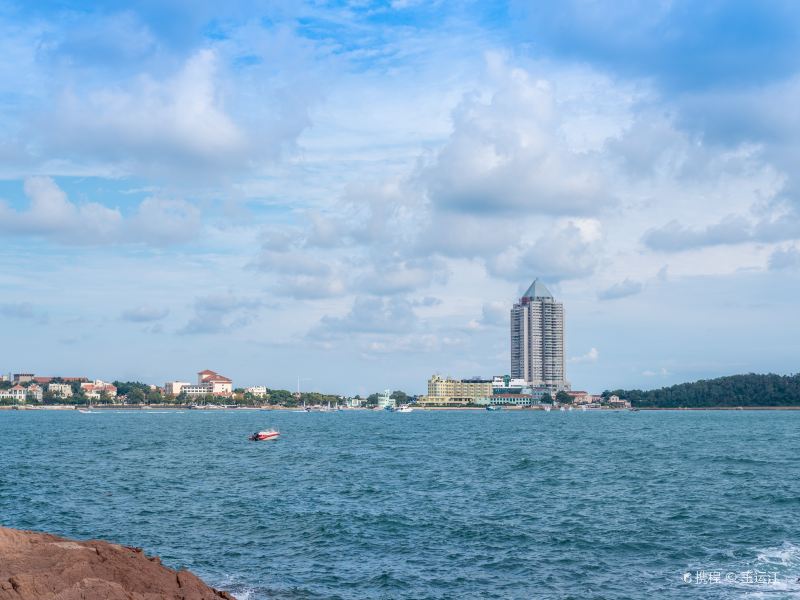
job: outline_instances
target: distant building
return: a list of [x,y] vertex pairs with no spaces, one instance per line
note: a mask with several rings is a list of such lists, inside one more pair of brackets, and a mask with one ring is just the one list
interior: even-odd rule
[[564,353],[564,315],[563,304],[556,301],[543,283],[536,279],[513,307],[510,314],[511,364],[511,379],[524,379],[528,385],[535,387],[546,387],[552,392],[570,389],[566,379]]
[[353,397],[355,398],[349,398],[345,400],[345,403],[348,407],[353,408],[359,408],[361,407],[363,402],[361,398],[357,398]]
[[209,370],[205,370],[198,373],[198,383],[195,385],[186,385],[180,391],[189,396],[200,396],[211,395],[223,397],[231,397],[233,387],[232,380],[213,371]]
[[26,401],[27,392],[26,388],[18,384],[9,389],[10,398],[14,400],[18,403],[22,403]]
[[13,382],[16,384],[30,383],[33,379],[35,375],[32,373],[18,373],[13,375]]
[[267,388],[264,386],[252,386],[245,389],[245,393],[250,394],[258,398],[263,398],[267,396]]
[[31,383],[27,389],[26,398],[33,400],[37,402],[42,402],[43,398],[43,389],[39,385],[35,383]]
[[108,397],[113,398],[117,397],[117,389],[113,384],[105,382],[101,380],[96,380],[92,382],[85,382],[80,384],[80,387],[86,397],[93,400],[99,400],[104,394]]
[[503,376],[495,376],[492,380],[492,388],[493,394],[506,394],[521,393],[524,388],[528,387],[527,382],[521,378],[512,379],[508,374]]
[[396,400],[391,397],[391,390],[386,389],[383,394],[379,395],[377,405],[379,409],[394,408],[396,407]]
[[182,390],[186,387],[192,385],[187,382],[175,381],[165,383],[164,387],[164,391],[165,395],[170,396],[176,397],[181,394]]
[[582,391],[569,391],[565,392],[572,398],[572,403],[578,405],[586,405],[594,403],[594,396],[588,392]]
[[612,395],[608,398],[607,402],[611,407],[616,408],[630,408],[631,406],[630,401],[622,399],[616,395]]
[[0,374],[0,382],[9,382],[11,379],[9,375]]
[[63,399],[68,398],[73,396],[72,386],[68,384],[62,383],[50,383],[48,386],[48,392]]
[[449,378],[443,378],[438,375],[433,375],[428,381],[428,394],[417,399],[420,405],[432,405],[453,406],[475,404],[479,404],[481,400],[487,399],[493,395],[492,380],[475,379],[457,380]]

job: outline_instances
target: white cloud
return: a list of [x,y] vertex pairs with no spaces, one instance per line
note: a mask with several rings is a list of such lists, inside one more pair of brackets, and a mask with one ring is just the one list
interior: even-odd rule
[[793,270],[800,269],[800,250],[798,250],[797,246],[788,246],[783,248],[776,248],[770,256],[769,259],[769,268],[772,270],[784,270],[782,269]]
[[581,278],[592,275],[598,263],[597,256],[599,237],[598,228],[579,221],[567,221],[546,232],[532,243],[524,242],[511,247],[499,255],[487,261],[487,268],[492,275],[513,281],[526,281],[537,276],[549,282]]
[[210,334],[227,333],[251,324],[264,304],[261,300],[255,298],[239,297],[230,293],[226,294],[216,294],[196,298],[194,305],[194,316],[177,332],[181,334]]
[[419,176],[426,185],[433,203],[441,210],[479,214],[526,213],[556,215],[574,215],[594,213],[614,202],[605,174],[602,156],[584,149],[578,151],[570,142],[565,127],[565,110],[550,82],[536,77],[524,69],[507,65],[502,57],[490,54],[488,58],[489,70],[496,84],[488,99],[476,94],[468,95],[454,113],[453,133],[433,161]]
[[130,218],[124,218],[119,209],[111,208],[97,202],[73,203],[54,180],[48,177],[37,176],[25,179],[24,190],[29,202],[27,210],[17,211],[0,204],[0,215],[5,232],[10,235],[33,235],[51,239],[60,243],[74,245],[94,245],[143,243],[162,246],[191,239],[202,226],[200,211],[190,203],[180,200],[165,200],[153,197],[144,199]]
[[126,309],[121,313],[120,318],[125,321],[135,322],[138,323],[158,321],[164,319],[169,313],[169,309],[165,308],[160,308],[152,306],[143,305],[137,307]]
[[593,346],[586,354],[570,358],[568,362],[577,364],[584,363],[593,363],[597,362],[599,358],[599,354],[598,350]]
[[614,284],[598,293],[597,295],[600,300],[609,300],[618,299],[635,295],[641,292],[643,288],[642,283],[627,278],[621,282]]

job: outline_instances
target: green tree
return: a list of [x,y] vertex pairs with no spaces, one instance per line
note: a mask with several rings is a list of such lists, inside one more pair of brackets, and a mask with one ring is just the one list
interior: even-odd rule
[[550,393],[545,392],[547,393],[544,393],[541,399],[541,403],[549,404],[553,403],[553,399]]
[[566,392],[562,390],[562,391],[557,392],[556,397],[556,401],[561,404],[568,404],[572,403],[572,397]]

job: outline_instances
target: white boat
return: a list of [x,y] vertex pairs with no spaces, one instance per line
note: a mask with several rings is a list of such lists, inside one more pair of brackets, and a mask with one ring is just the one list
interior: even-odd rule
[[258,431],[247,438],[251,441],[263,441],[274,440],[278,438],[280,434],[277,430],[271,429],[270,430]]
[[545,412],[549,412],[551,411],[551,407],[549,406],[545,406],[544,408]]
[[566,408],[565,410],[565,407],[561,406],[559,410],[562,412],[565,412]]
[[396,409],[396,412],[407,413],[412,412],[413,408],[407,405],[401,405],[400,407]]

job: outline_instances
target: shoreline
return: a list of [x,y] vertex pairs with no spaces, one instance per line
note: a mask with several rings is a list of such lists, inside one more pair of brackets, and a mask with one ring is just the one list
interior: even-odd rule
[[[112,405],[92,405],[90,410],[99,412],[113,410],[138,411],[165,410],[203,412],[226,411],[287,411],[296,412],[300,408],[268,405],[262,406],[249,406],[200,409],[192,408],[188,405]],[[575,407],[571,412],[625,412],[648,411],[791,411],[800,410],[800,405],[794,406],[743,406],[686,407],[637,407],[633,410],[625,408],[594,408],[584,411],[579,407]],[[1,405],[0,411],[9,410],[38,411],[75,411],[79,409],[87,409],[86,405]],[[465,406],[457,407],[453,406],[445,407],[425,406],[427,407],[413,407],[414,412],[459,411],[486,411],[486,407]],[[544,407],[502,406],[502,412],[521,412],[544,411]],[[371,409],[363,408],[343,408],[342,412],[358,411],[380,413],[385,411],[378,409]],[[311,413],[324,412],[312,409]],[[552,409],[552,412],[562,412],[557,409]]]

